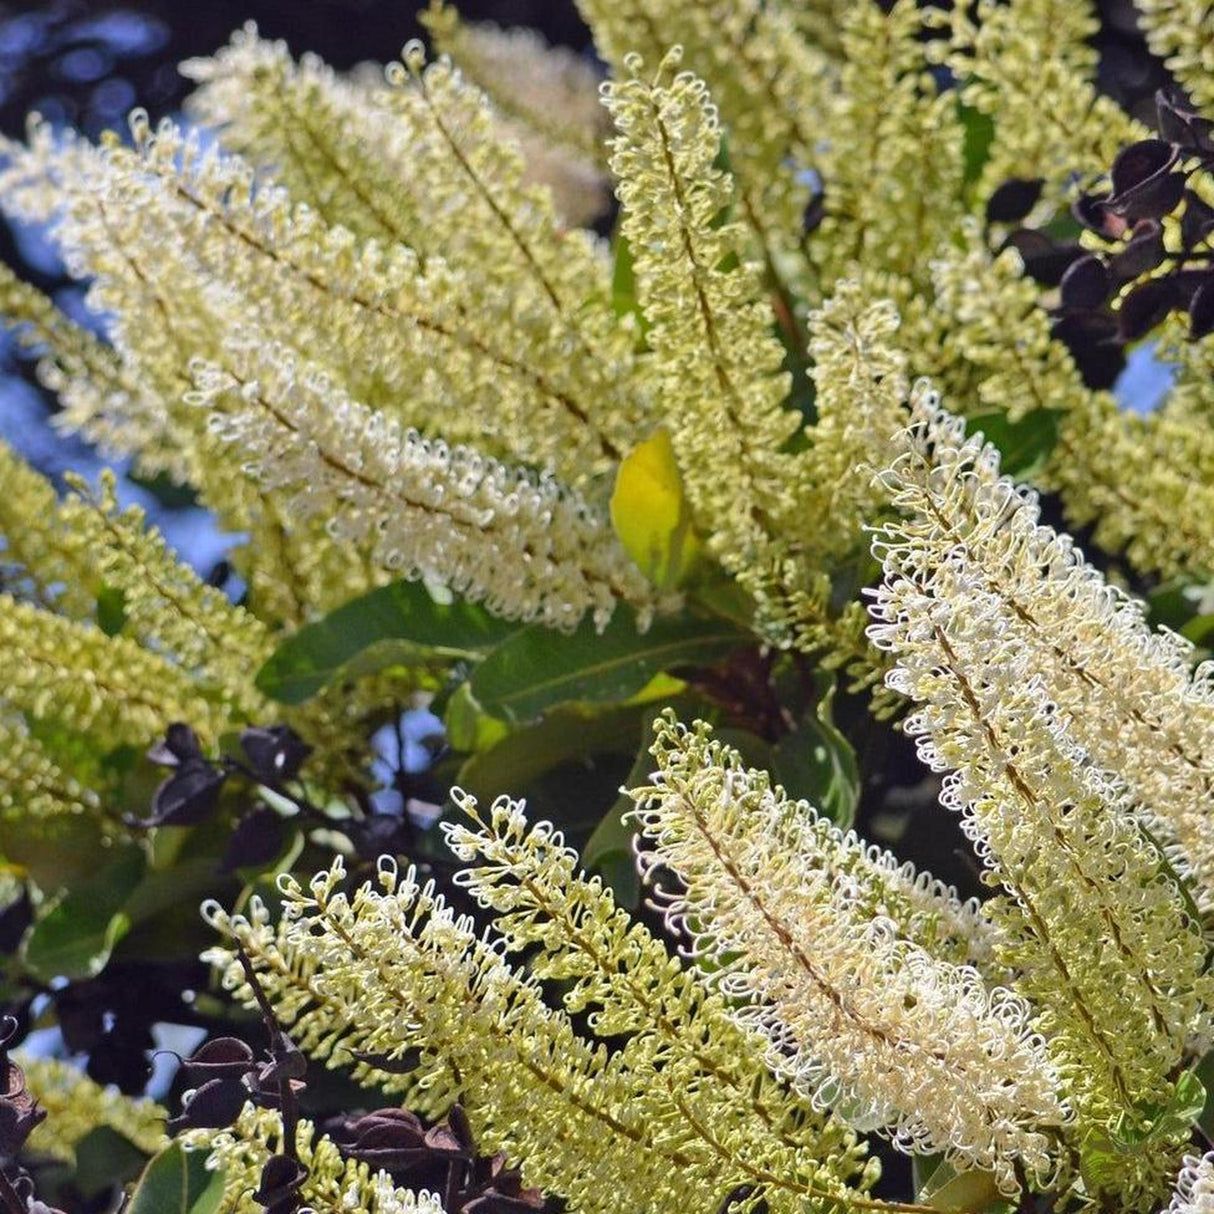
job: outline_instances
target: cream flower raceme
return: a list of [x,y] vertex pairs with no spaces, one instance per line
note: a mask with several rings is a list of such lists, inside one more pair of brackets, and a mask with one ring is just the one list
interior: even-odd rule
[[668,898],[667,923],[690,934],[708,980],[728,999],[738,1001],[740,1022],[767,1036],[769,1065],[817,1103],[864,1126],[883,1126],[907,1151],[942,1152],[961,1167],[990,1169],[1009,1192],[1016,1189],[1015,1162],[1039,1176],[1050,1172],[1050,1137],[1068,1117],[1042,1038],[1030,1028],[1031,1008],[1007,989],[988,990],[977,970],[940,959],[912,937],[923,930],[963,930],[977,915],[947,891],[909,878],[905,871],[817,817],[807,804],[790,802],[763,774],[745,769],[736,753],[713,741],[706,725],[689,730],[666,721],[652,750],[658,766],[651,785],[635,791],[640,827],[655,849],[642,860],[647,870],[668,867],[686,888]]

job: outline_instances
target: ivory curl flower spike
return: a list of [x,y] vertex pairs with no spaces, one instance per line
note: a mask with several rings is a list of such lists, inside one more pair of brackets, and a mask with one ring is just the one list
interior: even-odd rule
[[1006,1189],[1015,1191],[1014,1163],[1039,1176],[1050,1171],[1050,1133],[1067,1119],[1043,1039],[1031,1029],[1029,1005],[1004,988],[987,989],[978,970],[939,959],[912,936],[929,924],[956,930],[978,916],[947,891],[920,879],[818,817],[808,804],[792,802],[700,725],[688,730],[669,719],[660,724],[653,752],[657,767],[650,785],[635,792],[639,825],[654,851],[642,853],[644,869],[668,868],[685,888],[666,897],[667,925],[691,934],[693,951],[712,986],[736,1004],[739,1023],[756,1028],[769,1042],[767,1062],[813,1102],[865,1127],[884,1127],[903,1149],[943,1153],[961,1166],[992,1170]]
[[[1099,679],[1114,679],[1132,698],[1148,693],[1150,679],[1140,681],[1140,661],[1180,678],[1171,643],[1153,644],[1136,608],[1121,601],[1078,556],[1070,542],[1037,524],[1035,499],[998,474],[998,453],[940,408],[933,392],[921,386],[905,449],[884,478],[906,520],[883,528],[876,543],[886,576],[874,599],[871,637],[898,659],[887,683],[920,706],[904,724],[928,766],[947,773],[941,801],[959,812],[994,885],[1005,891],[988,909],[1001,928],[1002,959],[1017,972],[1016,986],[1029,1001],[1075,1112],[1074,1137],[1090,1146],[1092,1134],[1131,1133],[1119,1185],[1124,1199],[1141,1209],[1176,1163],[1184,1138],[1132,1136],[1174,1092],[1172,1079],[1192,1034],[1205,1032],[1211,993],[1200,923],[1175,874],[1146,830],[1130,781],[1117,773],[1136,746],[1168,747],[1149,725],[1128,720],[1121,755],[1099,742],[1098,710],[1090,700],[1080,711],[1076,684],[1099,698]],[[1060,622],[1063,597],[1072,606],[1065,626],[1049,632],[1046,617]],[[1100,650],[1094,674],[1080,679],[1085,663]]]

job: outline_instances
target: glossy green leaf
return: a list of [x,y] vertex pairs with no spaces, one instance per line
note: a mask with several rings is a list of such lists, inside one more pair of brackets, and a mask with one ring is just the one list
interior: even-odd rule
[[796,730],[784,736],[773,749],[771,773],[790,796],[808,801],[840,827],[846,829],[853,824],[861,790],[860,777],[855,753],[849,741],[834,725],[831,713],[833,689],[819,701],[815,714],[806,716]]
[[1180,1125],[1190,1125],[1196,1123],[1203,1113],[1207,1102],[1207,1091],[1199,1074],[1194,1070],[1182,1072],[1177,1080],[1173,1097],[1167,1106],[1166,1115]]
[[612,293],[613,308],[617,317],[624,318],[630,316],[635,317],[640,335],[644,336],[649,326],[638,300],[636,278],[631,250],[625,237],[617,230],[612,240],[613,256]]
[[487,750],[505,737],[509,731],[508,725],[485,711],[472,695],[468,683],[460,684],[447,700],[443,721],[448,744],[456,751],[477,752]]
[[1121,1146],[1102,1128],[1094,1128],[1087,1133],[1080,1148],[1080,1171],[1088,1190],[1095,1194],[1109,1190],[1115,1190],[1127,1164],[1127,1151]]
[[[588,873],[597,873],[612,890],[617,903],[630,909],[636,909],[640,900],[640,884],[632,845],[637,833],[634,821],[623,818],[635,808],[635,802],[622,790],[620,795],[603,817],[582,850],[582,867]],[[647,729],[634,763],[622,786],[624,790],[640,787],[646,783],[655,763],[649,751],[652,739]]]
[[638,633],[632,614],[619,608],[602,634],[597,634],[589,618],[571,635],[560,635],[540,626],[523,629],[493,650],[472,674],[470,688],[474,697],[492,714],[509,720],[528,721],[561,703],[606,703],[623,701],[639,692],[655,674],[686,665],[703,665],[716,662],[751,638],[727,622],[684,618],[656,620],[645,634]]
[[0,848],[3,858],[24,870],[48,897],[86,877],[95,870],[98,856],[103,845],[100,823],[91,815],[77,814],[45,817],[14,816],[6,818]]
[[967,423],[970,434],[981,430],[988,442],[994,443],[1001,453],[1001,469],[1005,474],[1022,479],[1030,479],[1041,470],[1058,441],[1060,411],[1041,407],[1031,411],[1015,422],[1010,422],[1004,413],[997,411],[976,415]]
[[917,1201],[922,1197],[926,1186],[943,1162],[943,1155],[938,1153],[929,1155],[915,1155],[911,1157],[912,1179],[913,1191]]
[[958,103],[958,114],[963,130],[963,184],[967,192],[977,183],[988,160],[995,130],[993,117],[972,107]]
[[593,755],[610,754],[632,757],[654,713],[653,707],[635,705],[591,712],[576,706],[561,708],[549,714],[542,720],[513,732],[487,751],[473,756],[461,767],[455,782],[484,803],[504,793],[516,796],[523,795],[537,778],[561,764],[581,760]]
[[1205,1096],[1203,1107],[1197,1115],[1196,1122],[1204,1136],[1208,1139],[1214,1138],[1214,1051],[1204,1057],[1194,1070],[1194,1075],[1202,1083]]
[[121,587],[103,585],[97,593],[97,625],[108,636],[117,636],[126,624],[126,595]]
[[88,1197],[116,1185],[124,1185],[138,1175],[147,1162],[147,1156],[124,1136],[108,1126],[97,1126],[76,1143],[74,1184]]
[[1201,618],[1199,605],[1205,590],[1204,586],[1194,585],[1184,578],[1177,578],[1163,583],[1151,591],[1146,597],[1145,601],[1149,609],[1149,621],[1153,627],[1166,627],[1179,632],[1194,619]]
[[44,980],[91,977],[101,971],[118,941],[129,931],[131,920],[125,909],[126,903],[144,875],[146,860],[141,849],[128,846],[98,867],[94,875],[69,889],[41,915],[25,939],[23,953],[26,966]]
[[479,657],[519,627],[494,617],[477,606],[459,599],[449,603],[438,602],[421,582],[397,582],[358,597],[289,637],[271,656],[257,675],[257,687],[270,698],[290,705],[303,702],[333,682],[372,673],[394,665],[413,666],[443,665],[455,659]]
[[1001,1199],[993,1174],[982,1171],[957,1172],[948,1162],[941,1161],[921,1184],[917,1184],[917,1201],[948,1214],[975,1214],[989,1209]]
[[123,1214],[217,1214],[223,1203],[223,1174],[206,1170],[207,1151],[185,1151],[180,1143],[174,1142],[150,1161],[132,1194]]

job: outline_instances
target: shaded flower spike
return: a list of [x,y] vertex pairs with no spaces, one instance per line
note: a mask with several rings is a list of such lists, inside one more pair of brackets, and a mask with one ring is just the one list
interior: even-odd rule
[[946,775],[941,802],[961,813],[963,827],[1007,898],[993,900],[988,911],[1003,929],[998,950],[1028,1000],[1076,1116],[1075,1133],[1116,1133],[1126,1140],[1118,1173],[1106,1181],[1126,1208],[1147,1209],[1182,1147],[1181,1134],[1146,1135],[1149,1105],[1168,1102],[1191,1036],[1207,1033],[1211,992],[1200,921],[1144,823],[1158,828],[1190,871],[1208,872],[1210,851],[1205,792],[1208,773],[1209,692],[1203,680],[1190,680],[1183,643],[1148,628],[1139,605],[1124,599],[1084,562],[1070,539],[1040,525],[1036,496],[999,476],[999,453],[943,410],[925,384],[915,400],[916,425],[904,437],[904,452],[883,477],[904,519],[885,528],[874,548],[886,572],[873,604],[872,640],[898,658],[887,684],[920,706],[904,723],[926,764]]
[[[206,918],[229,939],[206,957],[222,967],[224,982],[242,1002],[253,998],[242,956],[257,966],[257,978],[299,1045],[318,1061],[342,1063],[357,1050],[364,1058],[420,1045],[424,1057],[416,1075],[386,1075],[363,1063],[355,1073],[389,1092],[403,1090],[437,1111],[463,1102],[479,1148],[521,1166],[525,1182],[557,1195],[585,1214],[614,1214],[624,1208],[667,1210],[712,1206],[721,1193],[754,1172],[745,1169],[738,1109],[701,1093],[717,1076],[690,1077],[681,1060],[669,1086],[661,1068],[673,1056],[648,1034],[638,1048],[612,1051],[579,1033],[567,1014],[548,1005],[538,978],[508,961],[500,943],[478,933],[470,917],[455,915],[429,883],[381,856],[378,884],[349,884],[341,858],[304,887],[283,876],[284,918],[276,931],[262,902],[250,899],[247,918],[229,915],[212,902],[203,907]],[[781,1105],[764,1099],[778,1085],[755,1082],[764,1115],[778,1119],[772,1138],[794,1141],[787,1189],[770,1185],[771,1210],[792,1214],[810,1198],[842,1203],[850,1189],[839,1175],[863,1174],[862,1152],[835,1125],[822,1132],[796,1101],[786,1120]],[[456,1124],[428,1137],[428,1142],[462,1159],[471,1153],[467,1133]],[[727,1110],[717,1121],[698,1119],[715,1108]],[[702,1020],[692,1031],[702,1041]]]
[[768,1064],[816,1103],[857,1124],[884,1127],[900,1150],[943,1153],[959,1166],[993,1171],[1002,1190],[1017,1191],[1017,1169],[1048,1176],[1053,1136],[1068,1118],[1042,1038],[1031,1028],[1029,1005],[1006,989],[987,990],[976,969],[946,963],[899,934],[896,924],[877,910],[891,874],[853,838],[819,818],[807,803],[790,801],[762,772],[746,769],[737,753],[713,740],[707,724],[684,728],[667,716],[657,727],[652,784],[634,791],[637,821],[654,850],[641,856],[646,874],[663,867],[677,875],[685,892],[663,895],[671,928],[690,933],[707,980],[737,1003],[736,1016],[769,1039]]

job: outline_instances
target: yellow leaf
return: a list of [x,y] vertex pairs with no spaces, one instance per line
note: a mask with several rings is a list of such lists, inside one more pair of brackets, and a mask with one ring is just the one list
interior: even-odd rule
[[660,428],[649,438],[632,449],[621,463],[610,503],[611,522],[630,557],[654,584],[662,589],[669,589],[681,583],[699,555],[699,543],[692,529],[690,512],[668,432]]

